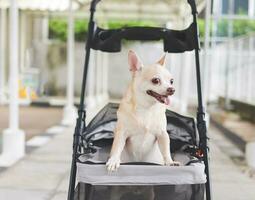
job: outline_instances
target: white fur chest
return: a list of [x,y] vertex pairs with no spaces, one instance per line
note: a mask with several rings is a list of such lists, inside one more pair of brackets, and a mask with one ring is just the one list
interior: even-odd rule
[[163,110],[159,107],[154,107],[156,108],[150,108],[149,110],[145,109],[138,109],[134,112],[130,112],[130,114],[128,115],[124,115],[122,120],[125,124],[124,128],[125,130],[125,134],[127,134],[127,136],[142,135],[151,135],[149,134],[156,136],[160,131],[164,131],[166,128],[166,122],[165,111]]
[[124,160],[134,161],[138,161],[153,162],[161,163],[162,159],[161,157],[155,159],[155,156],[151,156],[154,154],[160,155],[158,147],[157,138],[157,134],[166,129],[166,120],[164,112],[160,109],[154,108],[151,110],[139,109],[132,115],[125,115],[125,124],[124,129],[125,129],[124,133],[127,139],[125,147]]

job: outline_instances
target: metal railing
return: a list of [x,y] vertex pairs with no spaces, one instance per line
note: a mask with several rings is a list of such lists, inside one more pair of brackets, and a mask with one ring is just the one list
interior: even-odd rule
[[221,96],[227,99],[231,99],[239,101],[246,103],[255,105],[255,86],[254,82],[255,76],[255,34],[250,34],[250,35],[232,39],[224,43],[217,45],[209,50],[207,56],[207,61],[209,72],[209,80],[208,90],[210,91],[208,95],[208,99],[212,100]]

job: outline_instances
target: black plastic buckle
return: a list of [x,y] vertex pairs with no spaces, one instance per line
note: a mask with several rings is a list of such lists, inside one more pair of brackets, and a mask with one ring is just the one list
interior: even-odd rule
[[97,152],[97,148],[94,146],[92,142],[85,140],[87,139],[82,138],[82,144],[81,144],[83,151],[82,149],[82,153],[87,154],[93,154]]

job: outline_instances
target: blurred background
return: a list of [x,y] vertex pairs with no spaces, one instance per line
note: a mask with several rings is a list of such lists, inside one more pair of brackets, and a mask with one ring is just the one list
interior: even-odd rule
[[[72,146],[71,142],[80,94],[85,51],[90,0],[0,0],[0,163],[0,199],[49,199],[61,199],[66,198]],[[200,55],[203,96],[209,130],[211,159],[213,196],[218,200],[224,199],[239,200],[255,200],[255,180],[254,176],[255,166],[255,86],[254,82],[255,72],[255,0],[196,0],[198,11],[198,19],[201,47]],[[109,101],[118,101],[122,96],[130,79],[127,62],[127,53],[130,48],[136,51],[145,64],[154,63],[163,53],[163,45],[161,41],[153,42],[136,42],[124,41],[121,53],[110,54],[92,50],[88,77],[85,103],[88,110],[88,120]],[[187,28],[192,21],[191,10],[186,0],[103,0],[98,5],[96,15],[97,24],[104,28],[118,28],[126,26],[155,26],[179,30]],[[167,54],[167,67],[174,76],[176,91],[170,109],[185,115],[196,116],[197,97],[194,52],[188,52],[181,54]]]

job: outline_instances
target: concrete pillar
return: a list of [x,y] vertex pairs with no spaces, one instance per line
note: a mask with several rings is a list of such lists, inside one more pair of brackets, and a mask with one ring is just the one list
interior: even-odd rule
[[193,60],[193,54],[189,53],[191,52],[186,52],[184,55],[184,65],[178,67],[182,67],[184,68],[182,72],[183,77],[180,79],[182,79],[181,92],[181,99],[180,97],[181,103],[180,108],[180,112],[185,114],[186,113],[187,113],[189,99],[190,93],[191,86],[190,88],[191,68],[191,64]]
[[[42,19],[42,41],[46,43],[48,42],[49,34],[49,20],[48,16],[44,16]],[[72,20],[72,15],[71,18]]]
[[210,88],[210,72],[211,72],[209,60],[209,55],[210,37],[210,27],[211,9],[211,0],[206,0],[206,5],[205,24],[205,28],[204,47],[204,52],[203,56],[204,60],[203,65],[205,65],[201,68],[204,68],[203,81],[203,98],[205,106],[206,107],[209,100]]
[[229,83],[228,82],[229,87],[228,94],[230,99],[234,98],[233,97],[234,92],[235,94],[235,89],[234,85],[236,80],[235,80],[234,76],[235,72],[234,73],[235,69],[234,64],[235,60],[233,54],[233,42],[230,42],[228,51],[229,53],[229,81],[228,79]]
[[6,9],[2,8],[0,11],[1,12],[0,19],[1,20],[0,23],[0,105],[3,104],[7,103],[6,90],[5,92],[6,77],[5,79],[6,73],[5,69],[6,67],[6,56],[5,52],[6,48],[6,31],[7,33],[6,26]]
[[247,67],[248,67],[247,74],[248,72],[248,83],[247,83],[248,85],[247,92],[248,90],[247,95],[247,101],[250,103],[252,103],[254,91],[253,93],[253,84],[254,86],[253,79],[253,72],[254,74],[253,66],[254,68],[253,62],[254,54],[253,56],[254,48],[254,38],[251,36],[250,35],[249,42],[249,60],[248,64],[249,63]]
[[26,22],[26,14],[23,12],[21,12],[20,15],[20,30],[21,28],[20,33],[20,39],[21,37],[20,42],[20,67],[21,71],[25,71],[24,70],[26,66],[25,67],[26,49],[26,38],[27,34],[26,31],[27,33],[26,29],[27,31]]
[[238,52],[237,57],[238,57],[237,68],[237,95],[236,99],[241,100],[242,98],[242,92],[243,88],[242,81],[242,68],[243,70],[242,61],[242,40],[239,39],[238,42],[238,49],[237,54]]
[[86,108],[91,108],[95,107],[96,103],[95,94],[95,85],[96,81],[95,72],[95,51],[91,49],[90,54],[90,58],[88,72],[87,83],[86,88],[87,86],[86,91],[87,91],[86,96],[85,102],[86,104]]
[[254,16],[255,6],[255,0],[249,0],[248,11],[248,13],[249,17],[253,17]]
[[69,126],[70,125],[74,125],[77,117],[77,111],[74,105],[74,19],[72,5],[72,0],[69,0],[69,5],[68,24],[68,32],[67,51],[67,98],[65,107],[64,107],[62,124],[65,125]]
[[19,129],[19,118],[18,95],[18,78],[19,80],[18,73],[19,69],[18,52],[18,13],[18,9],[16,0],[10,0],[10,46],[9,61],[10,65],[9,70],[10,68],[9,75],[9,116],[9,128],[3,131],[3,152],[0,158],[0,166],[9,166],[13,164],[18,160],[24,156],[25,152],[25,135],[23,131]]
[[102,81],[102,89],[103,97],[103,101],[107,102],[109,98],[108,89],[108,77],[109,61],[109,54],[107,53],[102,53],[103,59],[102,57],[103,62],[102,67],[103,65],[102,74],[103,74]]
[[102,53],[101,51],[97,51],[96,54],[96,68],[95,66],[96,70],[96,98],[97,104],[101,104],[103,99],[102,98],[102,91],[103,75],[104,77],[102,69],[103,65],[103,60]]
[[250,141],[252,142],[248,142],[246,145],[245,151],[245,155],[246,161],[249,167],[253,170],[255,170],[255,155],[254,157],[255,151],[255,141]]

